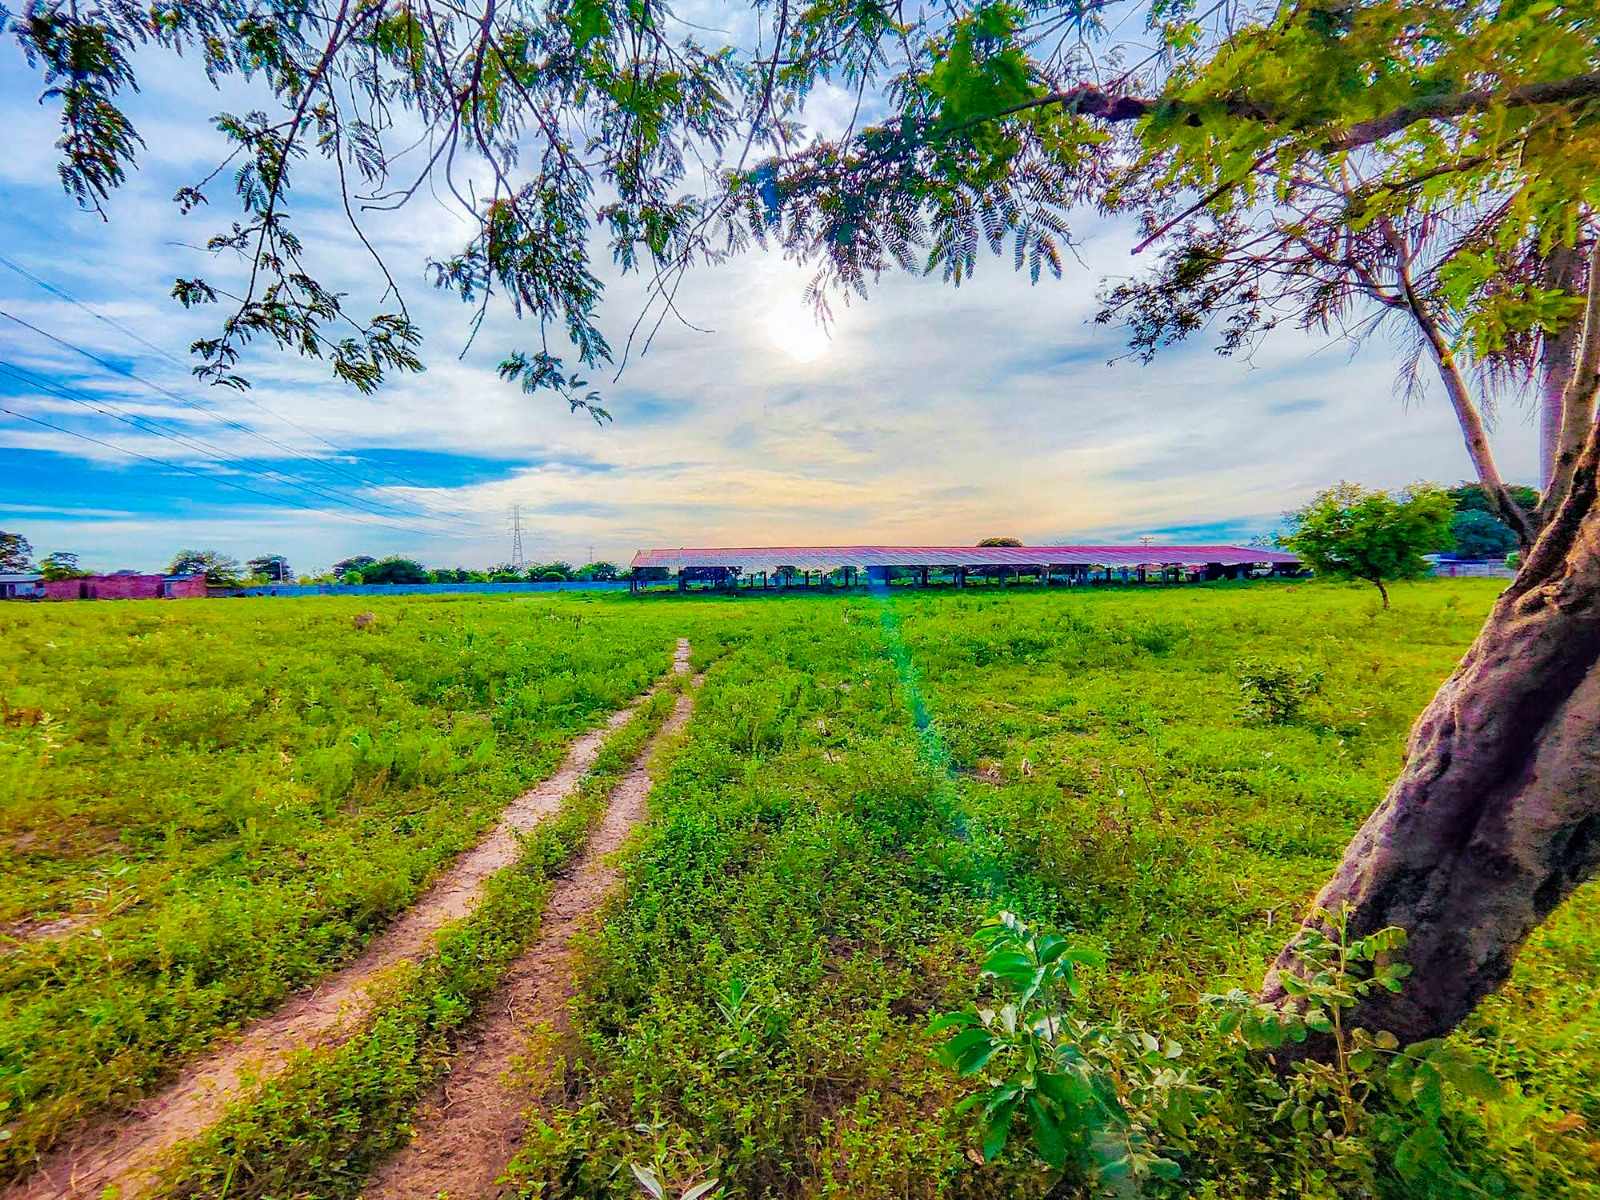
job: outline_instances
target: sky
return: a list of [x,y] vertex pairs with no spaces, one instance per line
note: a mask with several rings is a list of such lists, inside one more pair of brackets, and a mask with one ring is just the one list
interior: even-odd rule
[[[1126,227],[1086,212],[1073,223],[1083,261],[1033,287],[1003,259],[986,260],[959,290],[933,277],[891,276],[822,331],[803,302],[806,269],[759,250],[687,277],[678,306],[695,328],[669,322],[617,380],[595,376],[614,421],[599,427],[552,395],[526,395],[494,372],[499,358],[534,335],[497,312],[468,348],[468,309],[427,284],[424,257],[449,254],[465,236],[461,218],[426,194],[370,227],[425,334],[423,374],[395,376],[370,398],[333,379],[325,364],[254,346],[244,357],[249,392],[208,387],[189,375],[189,342],[215,332],[216,311],[185,312],[169,295],[175,276],[211,275],[217,265],[196,245],[232,218],[225,187],[197,215],[181,216],[171,195],[209,172],[225,152],[207,119],[262,100],[232,80],[221,92],[166,60],[136,60],[144,87],[128,109],[148,148],[101,218],[77,208],[55,176],[56,111],[38,103],[40,81],[10,40],[0,48],[0,393],[0,529],[25,534],[38,554],[72,550],[90,569],[159,569],[182,547],[213,548],[240,558],[284,553],[298,572],[317,572],[349,554],[407,554],[435,566],[480,566],[510,558],[512,508],[518,507],[529,560],[620,561],[649,546],[889,543],[967,544],[997,534],[1034,542],[1238,542],[1278,527],[1282,513],[1340,478],[1393,488],[1424,478],[1452,484],[1471,472],[1447,404],[1437,387],[1407,405],[1394,389],[1399,351],[1381,340],[1353,348],[1324,334],[1274,333],[1249,360],[1219,357],[1203,337],[1144,364],[1125,358],[1122,332],[1092,323],[1099,285],[1142,269]],[[291,198],[293,223],[363,312],[383,289],[324,177],[308,172]],[[1529,412],[1510,406],[1494,432],[1503,472],[1515,480],[1534,478],[1536,437]],[[620,346],[641,305],[641,282],[606,268],[602,328]],[[823,131],[847,122],[852,99],[824,88],[811,99],[806,118]]]

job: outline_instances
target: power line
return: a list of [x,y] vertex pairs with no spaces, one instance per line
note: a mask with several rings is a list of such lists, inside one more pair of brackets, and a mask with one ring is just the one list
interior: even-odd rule
[[[17,418],[103,447],[211,482],[218,483],[236,490],[257,496],[276,504],[287,504],[301,511],[317,511],[273,495],[221,477],[208,474],[165,459],[139,452],[0,405],[0,412]],[[352,519],[337,512],[327,515]],[[373,522],[358,522],[366,525]]]
[[[259,464],[259,473],[271,477],[285,485],[385,521],[389,527],[426,536],[437,536],[446,531],[395,524],[385,513],[338,493],[328,491],[301,477],[275,469],[262,460],[229,455],[226,450],[202,439],[184,433],[165,430],[147,418],[101,407],[115,402],[90,397],[65,386],[50,382],[0,359],[0,372],[31,387],[35,387],[156,436],[184,445],[220,463],[234,462]],[[396,509],[403,517],[412,515]]]
[[[146,418],[118,412],[101,406],[104,402],[73,393],[73,389],[45,381],[0,359],[0,372],[31,387],[38,387],[58,397],[119,421],[141,431],[210,455],[221,455],[220,461],[249,461],[228,457],[225,451],[200,439],[162,429]],[[368,522],[426,537],[438,537],[445,531],[400,525],[380,512],[364,508],[335,493],[327,492],[304,480],[264,466],[260,472],[291,487],[351,508],[372,520]],[[224,482],[219,476],[190,471],[202,477]],[[315,512],[311,505],[297,505]]]
[[[181,395],[169,388],[145,379],[132,370],[104,358],[1,308],[1,316],[99,365],[106,370],[140,384],[188,408],[205,413],[223,424],[276,449],[282,453],[296,459],[306,459],[304,452],[227,417],[218,410]],[[418,513],[378,500],[363,501],[409,518],[442,521],[448,519],[426,510]],[[340,468],[341,472],[364,486],[382,489],[383,485],[358,474]],[[311,459],[330,470],[332,466],[316,459]],[[317,486],[301,478],[307,487]]]
[[[119,321],[100,312],[90,304],[79,299],[65,289],[38,276],[1,254],[0,264],[45,290],[74,305],[98,320],[159,355],[174,365],[187,370],[189,365]],[[355,457],[362,457],[345,449],[320,434],[301,425],[257,400],[245,392],[240,398],[276,419],[339,453]],[[410,486],[426,490],[430,486],[412,479],[377,459],[372,459],[379,468],[396,479]]]
[[[203,452],[222,461],[256,462],[262,464],[262,470],[333,501],[379,515],[394,514],[402,518],[443,521],[445,519],[426,512],[415,513],[405,508],[381,500],[325,490],[324,486],[318,482],[292,472],[280,470],[267,465],[268,460],[260,457],[243,456],[232,454],[213,443],[200,443],[186,435],[174,435],[186,439],[191,446],[203,445]],[[64,394],[74,390],[47,380],[35,373],[13,364],[7,364],[15,377],[29,376],[22,382],[49,390],[53,389],[64,398],[72,399],[71,395]],[[292,457],[299,457],[298,452],[282,444],[255,434],[246,426],[224,419],[222,423],[238,429],[282,450],[286,454]],[[186,402],[186,406],[209,415],[217,415],[213,411],[192,402]],[[1,310],[0,314],[31,328],[36,328]],[[104,400],[100,402],[116,405],[114,401]],[[77,396],[83,396],[83,392],[76,392]],[[456,532],[466,532],[459,528]],[[54,335],[45,334],[48,338]],[[147,421],[151,419],[139,418]]]

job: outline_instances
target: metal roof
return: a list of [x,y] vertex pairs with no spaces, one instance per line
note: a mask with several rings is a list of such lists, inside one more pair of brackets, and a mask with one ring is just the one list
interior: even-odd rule
[[1258,548],[1220,545],[1160,546],[1117,546],[1101,545],[1008,547],[856,545],[650,549],[637,552],[631,563],[636,568],[737,567],[746,572],[788,566],[803,570],[830,570],[842,567],[952,567],[1070,565],[1108,567],[1195,565],[1298,564],[1297,555]]

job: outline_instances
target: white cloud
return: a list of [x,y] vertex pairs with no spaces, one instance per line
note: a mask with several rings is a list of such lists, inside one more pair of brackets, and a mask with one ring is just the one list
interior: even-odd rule
[[[798,310],[807,274],[771,253],[756,253],[687,278],[677,306],[703,333],[669,320],[618,381],[600,380],[617,422],[599,429],[550,397],[526,397],[494,374],[499,355],[535,335],[497,310],[463,358],[469,310],[426,286],[421,257],[451,251],[464,230],[458,215],[424,194],[398,213],[374,215],[371,230],[427,332],[426,371],[365,398],[330,380],[326,364],[251,349],[249,394],[201,388],[186,372],[78,308],[0,269],[0,306],[203,406],[199,412],[0,321],[0,359],[241,457],[350,487],[352,471],[372,481],[360,497],[450,516],[451,534],[385,533],[328,503],[291,515],[244,497],[226,511],[110,516],[123,505],[75,505],[70,466],[62,469],[57,516],[10,507],[36,545],[58,539],[110,561],[153,565],[179,543],[202,542],[243,554],[278,548],[307,567],[362,549],[404,550],[444,564],[504,557],[506,507],[523,503],[533,524],[530,554],[624,558],[641,545],[820,541],[967,541],[995,532],[1035,539],[1097,536],[1241,518],[1262,523],[1340,476],[1394,487],[1424,476],[1453,482],[1469,471],[1448,407],[1438,397],[1407,410],[1392,395],[1396,356],[1376,341],[1352,358],[1312,336],[1278,334],[1250,362],[1218,358],[1203,340],[1164,354],[1153,364],[1105,363],[1122,349],[1115,333],[1090,323],[1098,277],[1132,270],[1125,231],[1087,215],[1079,222],[1088,263],[1033,288],[993,258],[960,290],[928,278],[885,277],[868,302],[838,306],[826,349],[814,356],[787,354],[771,327],[791,328],[790,346],[815,337]],[[208,168],[219,144],[202,114],[249,103],[248,88],[231,81],[221,97],[171,71],[152,78],[133,115],[149,144],[140,171],[113,199],[109,226],[76,212],[53,181],[54,118],[32,100],[33,75],[6,62],[0,102],[11,148],[0,160],[0,242],[7,254],[186,363],[188,341],[213,331],[219,312],[184,312],[167,296],[173,275],[230,271],[189,246],[231,217],[225,186],[199,214],[181,218],[169,199],[176,186]],[[358,313],[372,309],[383,283],[312,167],[291,197],[294,222]],[[0,382],[21,408],[128,448],[198,467],[205,454],[92,415],[62,397]],[[388,450],[477,460],[479,479],[416,490],[361,453]],[[116,452],[0,417],[0,457],[46,449],[111,466]],[[1523,412],[1507,412],[1498,438],[1507,475],[1532,476],[1535,438]],[[620,349],[644,295],[639,278],[609,278],[605,330]],[[807,117],[831,131],[849,124],[856,97],[827,85],[811,95]],[[707,24],[720,9],[701,4],[684,16]],[[331,468],[283,462],[294,455],[327,459]]]

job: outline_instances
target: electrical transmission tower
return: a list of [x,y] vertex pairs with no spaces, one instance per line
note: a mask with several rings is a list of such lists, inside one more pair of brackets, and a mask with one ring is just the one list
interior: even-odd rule
[[511,565],[515,570],[520,571],[524,570],[526,565],[523,542],[523,529],[521,519],[521,504],[512,504],[511,509],[511,526],[512,538]]

